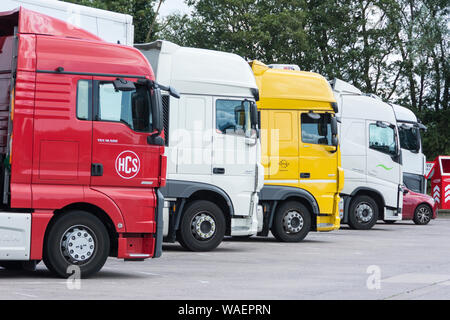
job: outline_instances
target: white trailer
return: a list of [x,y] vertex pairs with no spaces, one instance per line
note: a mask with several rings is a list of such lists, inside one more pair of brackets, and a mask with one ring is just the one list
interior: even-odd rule
[[357,88],[343,81],[336,79],[331,82],[338,105],[339,111],[337,115],[340,122],[338,126],[340,140],[342,164],[345,176],[345,183],[341,195],[344,200],[344,212],[341,222],[349,224],[353,229],[371,229],[378,219],[389,221],[402,220],[403,193],[402,182],[402,156],[396,119],[394,112],[391,106],[374,96],[365,95]]
[[0,11],[9,11],[21,6],[25,8],[51,16],[67,22],[74,26],[82,28],[96,35],[106,41],[113,43],[117,43],[132,46],[134,42],[134,29],[132,16],[74,4],[55,0],[0,0]]
[[406,187],[412,191],[426,194],[427,183],[424,176],[426,167],[426,159],[422,149],[421,134],[420,130],[426,130],[426,128],[423,124],[419,122],[415,114],[410,109],[394,104],[392,106],[396,116],[399,131],[400,143],[402,149],[403,167],[403,182]]
[[251,236],[262,230],[262,208],[258,204],[258,194],[264,183],[264,169],[261,164],[261,155],[256,104],[259,94],[253,73],[246,61],[235,54],[201,49],[181,47],[168,41],[158,41],[148,44],[134,45],[147,57],[155,73],[158,83],[176,88],[182,98],[178,100],[168,96],[164,96],[165,112],[166,154],[168,158],[168,166],[167,187],[162,191],[166,200],[165,220],[165,241],[179,241],[185,248],[195,251],[204,251],[211,250],[218,246],[225,235],[238,236]]

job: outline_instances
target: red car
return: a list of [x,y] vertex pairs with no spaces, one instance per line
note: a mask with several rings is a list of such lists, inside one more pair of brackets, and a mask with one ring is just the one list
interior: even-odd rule
[[[433,198],[427,194],[417,193],[408,189],[409,188],[404,187],[403,205],[402,214],[402,220],[413,220],[415,224],[420,225],[424,225],[428,224],[431,220],[437,218],[437,204]],[[387,223],[392,223],[396,221],[384,221]]]

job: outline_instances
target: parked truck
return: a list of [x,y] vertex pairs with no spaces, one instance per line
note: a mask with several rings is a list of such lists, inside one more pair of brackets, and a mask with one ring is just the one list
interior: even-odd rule
[[56,0],[1,0],[0,11],[6,11],[13,10],[19,6],[31,10],[65,21],[76,27],[81,28],[97,36],[105,41],[117,44],[117,43],[132,46],[134,42],[134,34],[133,17],[129,15],[94,8]]
[[14,268],[33,265],[43,259],[49,269],[60,276],[68,277],[68,267],[77,266],[83,278],[100,270],[109,256],[130,260],[140,260],[161,255],[163,222],[163,197],[158,188],[165,186],[166,164],[162,134],[162,105],[161,94],[150,65],[143,55],[134,48],[105,42],[93,34],[62,21],[24,8],[0,13],[0,150],[1,161],[0,266]]
[[236,236],[251,236],[258,232],[258,219],[262,220],[262,212],[258,202],[258,193],[263,185],[263,168],[260,163],[261,156],[256,103],[258,90],[253,73],[244,59],[234,54],[209,50],[182,47],[167,41],[157,41],[153,43],[134,45],[147,57],[156,73],[156,78],[159,83],[176,87],[180,91],[181,99],[177,100],[163,95],[166,153],[168,160],[168,176],[167,185],[162,190],[166,203],[164,214],[166,223],[164,233],[166,241],[179,241],[183,247],[193,251],[205,251],[214,249],[220,244],[225,235]]
[[371,229],[379,219],[387,221],[397,221],[402,219],[403,194],[402,181],[402,154],[400,146],[398,127],[395,114],[391,106],[375,96],[364,94],[354,86],[336,78],[331,82],[338,105],[339,129],[340,142],[342,154],[342,166],[345,172],[345,185],[341,193],[344,203],[342,222],[355,229]]
[[426,127],[419,121],[414,113],[410,109],[397,105],[391,104],[395,114],[398,126],[400,145],[402,150],[403,166],[403,184],[409,189],[415,192],[426,194],[427,185],[425,177],[426,162],[426,158],[423,153],[421,137],[421,130],[426,130]]
[[340,149],[338,141],[337,122],[335,115],[337,107],[331,88],[325,78],[316,73],[296,71],[298,67],[279,65],[267,66],[258,61],[252,61],[251,66],[256,78],[260,96],[257,104],[260,115],[261,126],[262,160],[265,169],[264,186],[260,192],[260,203],[263,207],[264,216],[262,229],[258,235],[267,236],[270,230],[279,241],[302,241],[310,231],[330,231],[340,228],[340,193],[344,184],[344,173],[341,167]]

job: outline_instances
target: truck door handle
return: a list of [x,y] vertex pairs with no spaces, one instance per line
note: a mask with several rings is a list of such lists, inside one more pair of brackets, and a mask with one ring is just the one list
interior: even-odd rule
[[103,165],[101,164],[97,164],[93,163],[91,167],[91,176],[103,176]]
[[225,169],[223,168],[213,168],[213,173],[216,174],[225,174]]
[[300,178],[310,178],[310,173],[309,172],[307,173],[303,172],[305,173],[300,173]]

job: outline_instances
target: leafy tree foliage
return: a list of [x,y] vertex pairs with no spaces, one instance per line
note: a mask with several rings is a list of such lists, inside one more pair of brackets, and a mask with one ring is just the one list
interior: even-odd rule
[[365,92],[377,94],[385,100],[411,108],[429,129],[423,136],[424,152],[432,160],[437,154],[450,154],[450,113],[448,104],[450,79],[449,62],[449,31],[448,26],[449,8],[447,0],[268,0],[185,0],[194,9],[190,16],[177,14],[167,17],[160,26],[159,38],[164,38],[182,45],[234,52],[248,59],[258,59],[268,63],[297,63],[302,69],[318,72],[331,79],[336,77],[350,82]]

